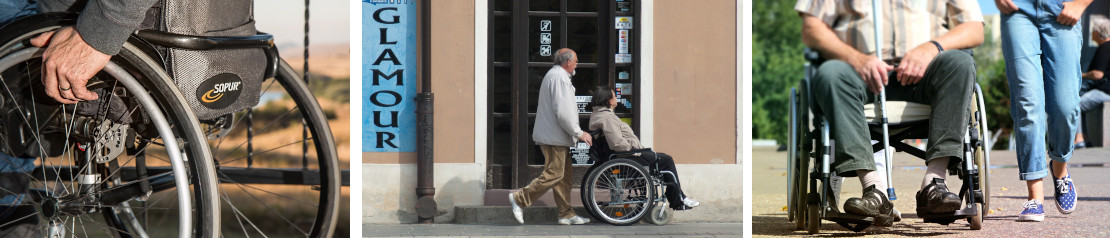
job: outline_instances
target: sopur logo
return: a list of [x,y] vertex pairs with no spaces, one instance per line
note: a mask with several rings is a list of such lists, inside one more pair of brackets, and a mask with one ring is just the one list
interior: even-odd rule
[[234,74],[228,73],[223,73],[214,76],[198,85],[196,92],[198,101],[204,106],[213,109],[221,109],[229,106],[236,102],[241,92],[241,86],[242,82],[241,78]]

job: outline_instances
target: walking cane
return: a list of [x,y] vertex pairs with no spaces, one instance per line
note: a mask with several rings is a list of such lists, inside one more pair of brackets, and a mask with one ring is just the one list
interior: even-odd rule
[[[879,112],[875,114],[881,116],[875,119],[881,121],[883,136],[882,140],[885,162],[887,189],[888,198],[893,201],[897,199],[892,181],[892,153],[889,144],[889,136],[888,121],[885,102],[886,100],[885,85],[880,85],[880,93],[879,107],[875,107]],[[882,33],[881,14],[881,0],[872,0],[873,4],[872,18],[874,27],[875,53],[879,60],[883,60],[882,51]]]

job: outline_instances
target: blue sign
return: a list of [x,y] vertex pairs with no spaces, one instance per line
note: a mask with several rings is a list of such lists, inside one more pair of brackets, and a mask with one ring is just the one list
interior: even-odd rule
[[417,87],[416,77],[417,67],[417,46],[416,37],[417,29],[415,0],[362,0],[363,17],[362,22],[362,71],[363,113],[362,152],[416,152],[416,107]]

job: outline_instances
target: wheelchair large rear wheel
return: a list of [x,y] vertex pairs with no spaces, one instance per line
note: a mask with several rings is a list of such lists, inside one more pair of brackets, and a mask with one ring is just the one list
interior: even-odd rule
[[226,222],[222,229],[224,235],[261,236],[319,237],[346,236],[343,232],[335,234],[339,217],[348,217],[347,208],[340,215],[341,196],[340,191],[341,183],[340,164],[333,135],[327,120],[343,110],[338,100],[326,100],[331,111],[326,113],[305,83],[289,65],[281,61],[274,79],[263,82],[260,105],[204,123],[213,153],[221,186],[220,195],[224,202],[222,217]]
[[206,145],[195,116],[170,78],[160,68],[157,61],[147,56],[134,39],[130,40],[102,71],[89,81],[88,88],[100,95],[98,100],[80,102],[74,105],[61,105],[45,95],[41,81],[42,50],[26,44],[30,37],[74,23],[72,14],[44,14],[25,18],[0,29],[0,85],[0,150],[4,164],[20,164],[14,171],[5,171],[28,179],[27,187],[14,191],[15,201],[6,205],[35,207],[36,213],[3,219],[5,224],[23,223],[35,224],[37,232],[53,237],[218,237],[219,218],[214,169],[209,157],[210,151]]
[[586,210],[591,210],[595,217],[604,222],[615,225],[630,225],[636,223],[652,209],[655,197],[653,180],[649,177],[650,175],[643,165],[638,162],[628,159],[615,159],[604,163],[591,171],[586,178],[586,186],[581,189],[589,195],[583,202]]
[[975,129],[973,132],[978,134],[980,144],[974,148],[974,163],[978,170],[979,188],[978,192],[982,194],[981,198],[977,197],[979,215],[968,220],[972,230],[981,230],[983,218],[990,213],[990,163],[989,154],[990,150],[989,145],[990,141],[989,126],[986,115],[985,108],[985,103],[980,86],[976,83],[973,90],[972,115],[973,124],[972,125]]
[[805,144],[811,141],[806,136],[809,129],[808,122],[808,109],[804,96],[805,91],[803,87],[802,89],[796,91],[792,90],[791,97],[791,110],[788,152],[788,220],[794,221],[796,230],[806,229],[806,214],[807,210],[806,197],[809,179],[808,175],[810,151],[806,149]]

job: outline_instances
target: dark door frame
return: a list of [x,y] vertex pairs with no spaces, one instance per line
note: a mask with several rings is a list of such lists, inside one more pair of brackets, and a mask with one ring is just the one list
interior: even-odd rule
[[[529,16],[558,17],[559,25],[551,32],[558,32],[559,43],[552,46],[553,50],[568,47],[568,17],[597,17],[597,48],[598,59],[596,63],[579,63],[579,68],[596,68],[595,75],[610,87],[614,86],[617,80],[617,66],[631,69],[634,96],[630,98],[632,105],[640,105],[639,74],[639,57],[640,20],[640,0],[631,0],[633,7],[632,13],[616,11],[616,0],[599,0],[598,12],[568,12],[567,2],[572,0],[560,0],[560,11],[529,11],[529,1],[523,0],[513,1],[511,12],[495,11],[493,2],[503,0],[489,0],[488,23],[489,55],[487,65],[487,85],[493,85],[495,66],[510,66],[512,79],[511,106],[511,162],[510,189],[522,187],[541,173],[544,165],[529,165],[530,147],[537,146],[532,143],[530,121],[536,115],[528,110],[532,100],[529,96],[530,87],[539,87],[529,81],[529,68],[550,67],[551,62],[530,62],[529,37]],[[493,52],[495,16],[508,16],[511,20],[511,62],[494,62]],[[632,63],[614,63],[617,44],[616,39],[615,18],[619,16],[633,16],[634,21],[629,52],[633,54]],[[487,116],[487,134],[492,136],[486,141],[488,147],[492,147],[493,123],[494,113],[491,109]],[[578,186],[588,167],[584,165],[574,166],[574,186]],[[630,113],[617,113],[621,117],[634,117],[640,114],[640,106],[634,106]],[[492,89],[487,93],[487,104],[492,106],[494,98]],[[638,120],[632,120],[633,131],[640,131]],[[487,167],[488,176],[506,176],[501,173],[494,173]],[[579,114],[580,119],[588,119],[590,114]],[[492,158],[494,150],[490,149],[487,153],[488,158]]]

